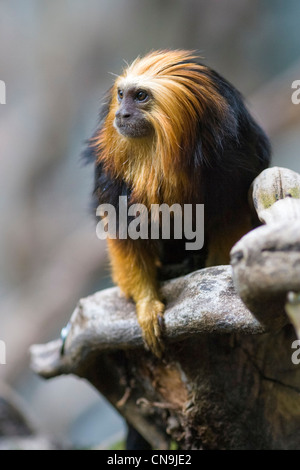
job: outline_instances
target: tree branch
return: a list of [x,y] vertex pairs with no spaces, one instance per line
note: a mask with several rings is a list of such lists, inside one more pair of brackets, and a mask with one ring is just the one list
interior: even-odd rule
[[[32,367],[36,372],[45,377],[51,377],[59,374],[75,372],[86,355],[95,352],[108,351],[122,349],[143,348],[143,341],[141,331],[136,318],[134,303],[127,300],[122,296],[118,288],[110,288],[80,300],[71,317],[64,348],[64,354],[61,356],[62,340],[51,342],[46,345],[35,345],[31,347]],[[191,338],[203,333],[208,334],[243,333],[257,334],[262,332],[263,328],[243,304],[235,292],[233,286],[230,266],[220,266],[201,270],[167,282],[162,287],[162,294],[166,301],[167,308],[165,314],[165,341],[175,343],[186,338]]]

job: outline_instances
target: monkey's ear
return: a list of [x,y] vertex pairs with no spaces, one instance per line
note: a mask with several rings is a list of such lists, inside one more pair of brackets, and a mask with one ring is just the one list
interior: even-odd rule
[[95,145],[94,146],[95,138],[99,132],[102,128],[109,111],[112,99],[112,86],[106,93],[103,98],[101,107],[100,108],[97,127],[91,138],[86,141],[86,146],[82,153],[81,152],[81,157],[82,161],[86,164],[95,163],[97,159],[97,155]]

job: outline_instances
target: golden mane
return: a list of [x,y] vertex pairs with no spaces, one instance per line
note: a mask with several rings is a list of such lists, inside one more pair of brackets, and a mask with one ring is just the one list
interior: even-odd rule
[[[207,112],[213,113],[214,119],[222,121],[226,115],[228,105],[223,96],[219,93],[207,67],[198,63],[199,58],[190,51],[174,50],[152,52],[142,58],[137,58],[116,80],[111,90],[111,102],[103,127],[95,138],[98,158],[104,165],[104,169],[116,177],[124,180],[132,190],[132,199],[147,205],[164,202],[171,204],[177,202],[188,202],[191,185],[188,170],[191,164],[192,155],[199,133],[199,123],[204,120]],[[138,86],[149,91],[153,98],[151,106],[143,111],[154,130],[154,136],[143,138],[130,138],[119,135],[113,124],[118,106],[117,92],[118,87],[127,85]]]

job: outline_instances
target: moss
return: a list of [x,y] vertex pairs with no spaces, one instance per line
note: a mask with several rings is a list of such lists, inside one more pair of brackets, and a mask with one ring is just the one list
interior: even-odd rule
[[[264,209],[268,209],[270,207],[278,200],[282,199],[282,195],[280,195],[277,193],[267,192],[261,191],[258,198],[257,198]],[[284,197],[290,197],[298,199],[300,199],[300,188],[299,186],[295,186],[284,193]]]
[[179,450],[179,448],[178,443],[172,440],[170,444],[170,449],[168,450],[174,451]]
[[295,187],[290,189],[292,190],[289,191],[290,196],[297,199],[300,199],[300,187],[298,186]]
[[118,442],[117,442],[111,445],[108,450],[126,450],[126,448],[125,441],[120,441]]
[[266,192],[261,192],[261,193],[259,196],[259,200],[261,204],[262,204],[264,209],[266,209],[270,207],[279,199],[277,194]]

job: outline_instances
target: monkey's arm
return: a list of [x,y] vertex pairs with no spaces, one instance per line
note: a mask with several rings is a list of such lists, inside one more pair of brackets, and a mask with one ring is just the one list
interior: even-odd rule
[[164,305],[160,300],[157,278],[157,271],[158,259],[154,244],[151,240],[135,240],[127,239],[123,240],[117,239],[108,239],[108,246],[112,269],[113,282],[117,283],[126,296],[132,298],[136,304],[136,308],[138,321],[142,330],[143,337],[148,347],[156,356],[161,357],[163,350],[163,345],[161,341],[161,335],[163,320]]

